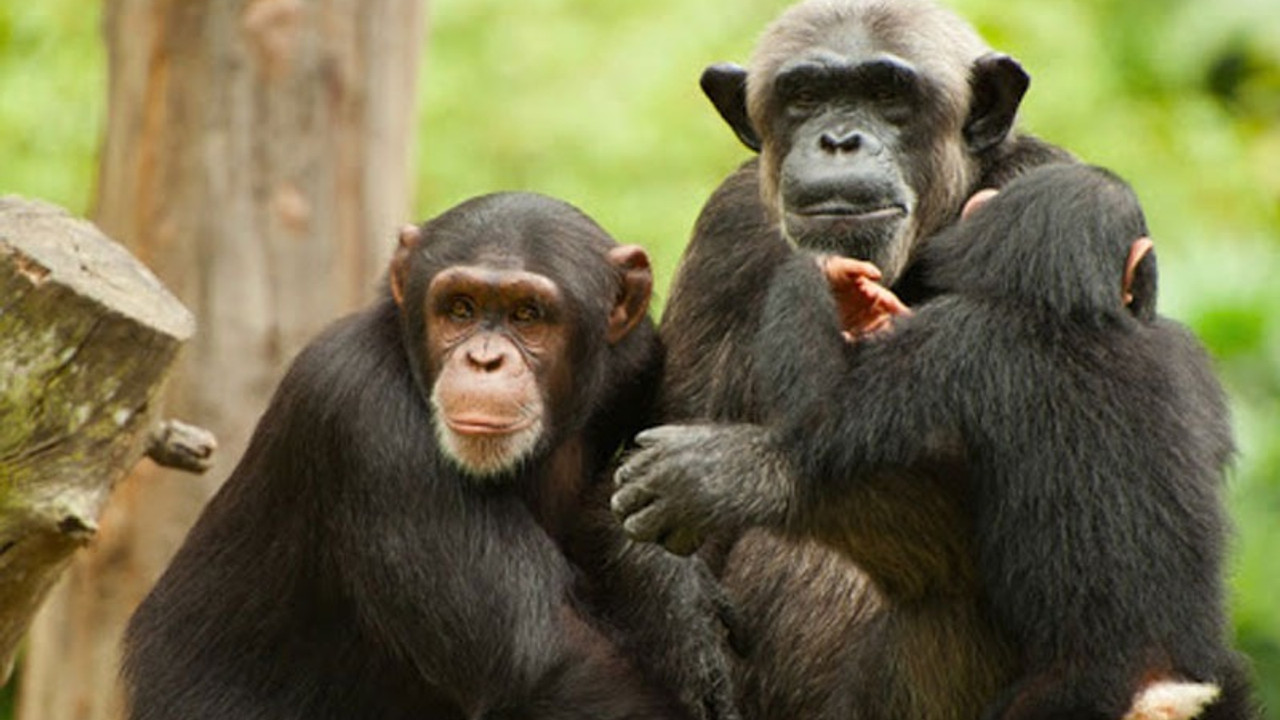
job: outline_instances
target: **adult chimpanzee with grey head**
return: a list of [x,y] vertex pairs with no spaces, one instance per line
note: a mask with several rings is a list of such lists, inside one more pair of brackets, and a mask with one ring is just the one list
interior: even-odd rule
[[280,386],[238,467],[202,515],[172,564],[132,619],[126,635],[125,677],[132,719],[175,718],[733,718],[715,586],[698,567],[652,546],[628,546],[606,506],[610,483],[596,482],[620,444],[646,422],[661,367],[661,349],[647,312],[652,282],[647,256],[638,246],[619,246],[589,218],[564,203],[532,194],[498,194],[469,201],[420,227],[403,230],[386,294],[373,307],[334,325],[300,354]]
[[[670,427],[642,435],[643,450],[618,475],[629,482],[614,498],[632,533],[652,540],[675,535],[687,542],[715,529],[762,525],[818,539],[854,560],[884,592],[887,615],[867,628],[860,665],[850,669],[852,717],[1121,718],[1190,717],[1206,703],[1203,718],[1241,719],[1253,716],[1244,672],[1227,645],[1222,569],[1225,526],[1220,495],[1232,445],[1224,398],[1208,358],[1189,331],[1156,315],[1156,265],[1141,208],[1129,187],[1108,172],[1078,164],[1032,169],[924,249],[930,284],[944,293],[885,332],[848,344],[827,280],[809,254],[796,254],[774,277],[755,351],[768,421],[760,425]],[[827,258],[827,277],[868,272],[865,263]],[[871,274],[852,282],[873,302],[881,292]]]
[[[752,348],[771,275],[799,246],[872,261],[882,269],[884,282],[910,303],[929,295],[915,261],[926,239],[956,219],[964,202],[978,188],[998,186],[1027,167],[1070,159],[1068,153],[1011,129],[1029,78],[1012,58],[992,51],[964,20],[926,0],[808,0],[788,10],[763,34],[748,69],[726,64],[709,67],[701,79],[705,92],[744,143],[761,154],[731,175],[711,197],[698,220],[671,291],[660,331],[669,351],[659,413],[666,422],[704,421],[749,422],[762,419]],[[713,561],[741,610],[743,636],[753,647],[740,681],[743,712],[755,718],[841,717],[850,663],[856,663],[870,624],[884,624],[882,591],[848,559],[814,543],[780,539],[762,531],[714,538],[704,555]],[[917,638],[921,651],[903,652],[904,662],[920,665],[920,691],[950,682],[927,632]],[[947,565],[946,552],[895,558],[896,567]],[[932,524],[930,509],[948,502],[920,491],[912,500],[919,508],[918,523]],[[906,519],[897,517],[885,537],[913,531]],[[869,684],[882,669],[858,669]],[[948,629],[939,626],[933,634],[945,639]]]
[[791,8],[766,30],[747,69],[731,64],[713,65],[701,77],[704,91],[741,140],[760,154],[726,179],[704,208],[680,267],[661,329],[671,355],[663,409],[678,418],[751,416],[755,394],[742,348],[753,338],[769,273],[791,252],[788,244],[872,262],[884,273],[883,282],[911,302],[927,292],[911,269],[923,241],[957,218],[963,202],[979,188],[997,187],[1027,167],[1072,159],[1065,151],[1013,130],[1015,116],[1030,79],[1014,59],[991,50],[961,18],[927,0],[809,0]]

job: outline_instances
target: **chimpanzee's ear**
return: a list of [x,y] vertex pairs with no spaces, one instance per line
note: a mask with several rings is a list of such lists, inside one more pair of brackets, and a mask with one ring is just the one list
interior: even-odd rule
[[719,63],[707,67],[701,76],[700,85],[704,93],[711,101],[721,116],[735,132],[742,143],[755,152],[760,152],[762,145],[760,137],[752,124],[747,111],[747,69],[732,63]]
[[1157,264],[1153,242],[1149,237],[1143,236],[1132,242],[1129,250],[1122,287],[1123,302],[1134,316],[1141,320],[1148,322],[1154,321],[1156,317],[1157,285]]
[[971,215],[997,195],[999,194],[999,190],[992,188],[983,188],[976,191],[964,204],[961,211],[961,220],[968,219]]
[[398,306],[403,307],[403,302],[408,270],[412,255],[417,249],[421,241],[422,235],[421,227],[411,225],[405,225],[400,229],[398,237],[398,246],[394,253],[390,264],[389,283],[393,298]]
[[1030,78],[1017,61],[1005,54],[991,53],[978,58],[971,69],[970,83],[972,92],[972,101],[964,129],[964,137],[971,152],[980,153],[997,145],[1006,139],[1011,131],[1021,101],[1029,85]]
[[650,259],[642,247],[634,245],[623,245],[611,249],[608,254],[609,261],[617,270],[621,278],[621,284],[618,296],[609,317],[607,333],[607,342],[612,345],[624,338],[647,314],[652,293],[653,281]]

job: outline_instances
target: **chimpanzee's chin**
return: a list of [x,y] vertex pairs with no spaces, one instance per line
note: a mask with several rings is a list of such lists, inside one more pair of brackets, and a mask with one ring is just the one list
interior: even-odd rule
[[878,222],[866,222],[839,216],[822,217],[788,214],[784,223],[784,230],[789,240],[799,248],[813,252],[834,254],[873,263],[884,272],[896,267],[894,248],[900,243],[900,236],[905,228],[905,219],[894,218]]

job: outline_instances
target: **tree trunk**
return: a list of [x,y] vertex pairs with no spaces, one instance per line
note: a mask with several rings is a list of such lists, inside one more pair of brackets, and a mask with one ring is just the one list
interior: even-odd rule
[[75,552],[95,535],[100,514],[113,486],[147,451],[156,432],[157,396],[182,344],[190,338],[194,328],[192,315],[133,257],[89,224],[50,204],[0,197],[0,686],[9,679],[17,646],[39,606]]
[[326,323],[370,300],[394,243],[395,229],[406,220],[416,77],[424,27],[422,0],[106,0],[104,22],[110,68],[109,119],[101,166],[97,219],[104,231],[128,245],[195,314],[199,331],[185,352],[167,392],[167,408],[215,431],[221,444],[218,467],[199,480],[144,464],[123,482],[106,509],[94,548],[78,559],[32,629],[19,692],[18,717],[22,720],[102,719],[119,716],[118,646],[125,622],[172,555],[203,504],[231,470],[289,358]]

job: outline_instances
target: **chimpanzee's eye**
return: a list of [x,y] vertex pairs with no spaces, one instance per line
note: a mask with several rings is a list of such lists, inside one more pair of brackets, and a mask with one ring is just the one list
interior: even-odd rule
[[892,66],[884,66],[869,74],[868,80],[864,90],[864,97],[879,109],[881,116],[893,123],[900,124],[911,120],[916,114],[916,100],[918,88],[915,76],[907,70]]
[[452,299],[447,308],[447,315],[452,320],[461,322],[469,320],[473,318],[475,314],[475,304],[470,298],[463,296],[459,296]]
[[518,324],[527,324],[539,321],[543,318],[543,311],[536,303],[530,302],[525,302],[516,307],[511,316],[512,321]]
[[808,89],[802,89],[795,92],[787,101],[787,111],[795,115],[808,115],[815,111],[821,103],[821,99],[817,93]]
[[897,89],[890,84],[882,82],[875,85],[868,91],[868,99],[878,104],[887,104],[898,100]]

